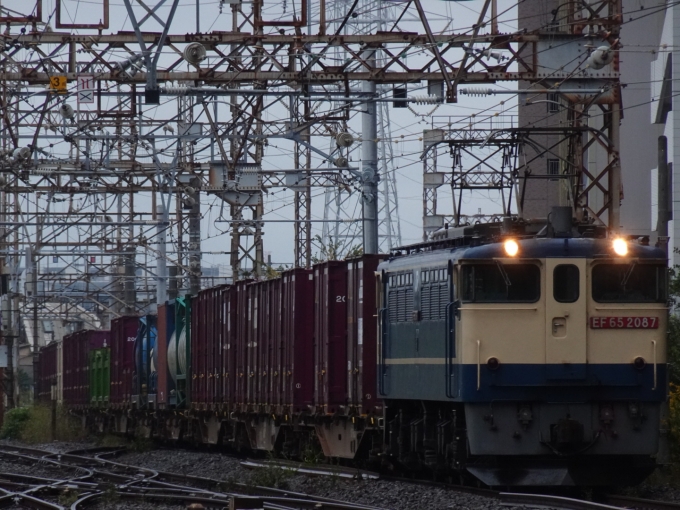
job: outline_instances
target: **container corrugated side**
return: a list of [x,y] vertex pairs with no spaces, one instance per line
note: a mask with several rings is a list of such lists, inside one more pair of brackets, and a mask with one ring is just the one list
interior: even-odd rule
[[295,269],[282,272],[282,333],[281,337],[282,349],[282,407],[280,413],[286,414],[306,412],[313,403],[314,391],[314,295],[313,274],[311,270],[303,269]]
[[315,338],[314,342],[315,364],[315,402],[316,412],[331,414],[344,411],[347,401],[347,269],[346,262],[328,261],[314,266],[315,298],[314,310]]

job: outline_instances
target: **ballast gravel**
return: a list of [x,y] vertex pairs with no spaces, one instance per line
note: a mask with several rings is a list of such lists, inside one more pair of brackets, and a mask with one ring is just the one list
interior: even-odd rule
[[[117,462],[154,470],[209,478],[225,482],[224,491],[240,492],[234,485],[230,489],[230,484],[243,484],[250,486],[270,484],[274,478],[281,488],[288,491],[297,492],[390,510],[517,510],[530,508],[506,506],[492,498],[439,487],[399,481],[375,480],[350,480],[342,478],[294,474],[277,468],[247,469],[241,465],[241,459],[223,453],[170,448],[166,447],[143,452],[130,452],[113,459]],[[118,500],[102,502],[90,508],[103,510],[185,509],[185,506],[144,502]],[[55,469],[44,465],[30,467],[0,455],[0,471],[14,472],[61,479],[65,473],[58,475]],[[61,453],[96,446],[92,443],[67,443],[55,442],[41,445],[30,445],[35,448]]]
[[[446,510],[511,510],[518,507],[504,506],[492,498],[460,492],[454,490],[410,483],[379,480],[351,480],[293,474],[282,476],[283,489],[391,510],[413,510],[417,509]],[[267,477],[255,471],[242,467],[239,459],[219,453],[164,449],[140,453],[127,453],[115,461],[156,470],[210,478],[226,482],[253,485]]]

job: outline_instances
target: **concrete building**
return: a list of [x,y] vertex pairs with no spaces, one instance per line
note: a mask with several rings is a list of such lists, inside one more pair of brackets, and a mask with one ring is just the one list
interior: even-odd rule
[[[652,4],[666,8],[660,10],[660,14],[652,16],[655,20],[655,24],[649,28],[654,32],[648,49],[654,54],[645,77],[650,85],[647,91],[647,103],[650,107],[643,110],[650,116],[645,120],[654,126],[655,134],[666,136],[668,145],[668,163],[673,164],[675,154],[680,154],[680,108],[673,108],[675,83],[680,79],[680,70],[678,65],[673,66],[673,61],[680,63],[680,7],[677,3],[656,1]],[[680,165],[672,165],[669,189],[671,196],[671,220],[669,226],[669,246],[670,264],[675,265],[680,264],[680,221],[676,221],[680,216]],[[656,228],[657,194],[657,176],[656,169],[657,163],[656,158],[651,163],[650,181],[651,223],[652,228]],[[641,95],[640,102],[645,99]]]
[[[661,76],[666,68],[666,56],[670,55],[673,37],[673,16],[677,17],[680,7],[662,0],[623,0],[624,19],[621,31],[621,47],[619,55],[622,89],[622,118],[620,136],[620,153],[622,176],[621,228],[625,234],[649,235],[656,220],[652,210],[652,181],[657,163],[657,137],[672,130],[672,115],[666,115],[666,129],[656,113],[662,80],[653,81],[651,73]],[[533,175],[545,175],[544,179],[536,179],[528,183],[523,214],[528,217],[546,217],[552,205],[566,205],[567,196],[559,179],[549,176],[561,172],[559,160],[548,156],[535,160],[529,169]],[[558,0],[527,0],[518,4],[519,26],[528,30],[559,31],[566,29],[560,25],[564,17],[559,13],[567,4]],[[532,104],[519,106],[519,126],[559,126],[567,122],[568,104],[549,95]],[[586,168],[605,168],[608,156],[595,145],[587,154]],[[602,126],[602,117],[597,105],[590,108],[589,126],[598,129]],[[553,145],[558,139],[545,137],[544,144]],[[562,143],[556,150],[566,155],[566,144]],[[657,97],[654,103],[650,101],[655,92]],[[672,153],[669,149],[669,161],[672,161]],[[526,82],[519,87],[527,87]],[[664,43],[668,49],[661,48]]]

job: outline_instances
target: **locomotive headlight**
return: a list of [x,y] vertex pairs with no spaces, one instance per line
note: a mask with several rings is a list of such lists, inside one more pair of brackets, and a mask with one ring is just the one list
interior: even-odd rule
[[505,251],[508,256],[513,257],[517,255],[519,250],[519,248],[518,244],[515,240],[511,239],[504,241],[504,247]]
[[620,256],[626,256],[628,253],[628,244],[625,239],[619,238],[614,239],[612,246],[615,253]]

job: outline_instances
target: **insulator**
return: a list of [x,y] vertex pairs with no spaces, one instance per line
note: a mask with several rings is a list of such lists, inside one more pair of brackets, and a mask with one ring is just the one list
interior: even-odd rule
[[184,59],[190,63],[196,65],[206,58],[206,49],[201,43],[197,42],[193,42],[187,46],[184,50],[183,55]]
[[601,46],[594,50],[591,54],[586,61],[587,65],[591,68],[598,70],[601,69],[612,62],[614,58],[614,51],[610,47],[606,46]]
[[32,168],[31,173],[35,175],[42,175],[44,176],[53,174],[56,170],[52,167],[43,167],[39,166],[33,169]]
[[126,60],[122,62],[115,63],[115,66],[122,75],[129,79],[133,78],[140,69],[140,67],[143,58],[141,54],[136,54],[131,56]]
[[350,147],[354,142],[354,138],[351,133],[343,132],[336,135],[336,144],[340,147]]
[[171,87],[166,87],[163,89],[165,93],[165,94],[172,95],[186,95],[189,91],[189,87],[187,86],[169,86]]
[[471,96],[481,96],[494,95],[495,93],[493,89],[477,87],[472,87],[468,88],[459,90],[461,94]]
[[18,148],[14,150],[13,155],[14,160],[25,160],[29,158],[31,154],[31,150],[27,147],[21,147],[23,148]]
[[426,95],[417,95],[410,97],[410,101],[420,105],[433,104],[438,104],[441,102],[441,98],[434,94],[430,94]]
[[72,106],[66,103],[64,103],[60,106],[59,111],[60,115],[64,118],[69,120],[74,118],[75,112]]
[[335,166],[340,167],[347,167],[348,163],[348,159],[342,156],[341,156],[337,158],[336,158],[334,162]]

